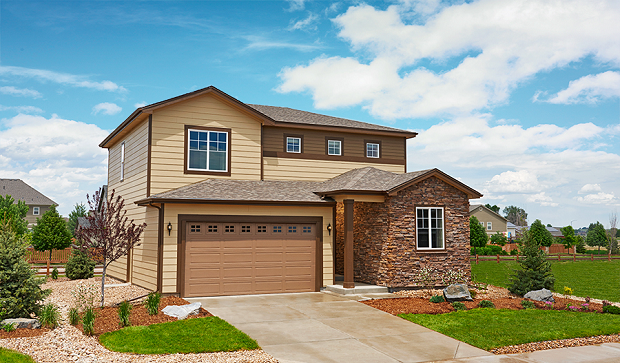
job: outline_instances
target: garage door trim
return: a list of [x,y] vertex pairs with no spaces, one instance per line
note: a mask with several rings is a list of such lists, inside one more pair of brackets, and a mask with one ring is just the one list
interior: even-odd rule
[[243,215],[192,215],[180,214],[178,217],[178,227],[177,248],[177,290],[182,298],[185,296],[185,267],[186,235],[187,231],[186,226],[187,222],[227,222],[238,223],[242,222],[255,223],[312,223],[316,225],[316,235],[315,258],[316,263],[315,278],[315,291],[319,291],[322,285],[323,255],[322,257],[323,241],[323,218],[319,216],[271,216]]

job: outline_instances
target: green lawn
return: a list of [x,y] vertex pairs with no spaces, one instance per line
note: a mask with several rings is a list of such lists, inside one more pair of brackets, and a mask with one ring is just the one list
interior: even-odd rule
[[503,346],[542,341],[611,334],[620,332],[620,316],[616,315],[552,310],[501,310],[477,308],[473,310],[434,315],[426,314],[403,314],[399,316],[405,319],[424,326],[477,347],[487,350]]
[[7,363],[33,363],[35,362],[32,358],[28,356],[11,350],[5,349],[0,347],[0,362]]
[[[579,261],[575,262],[569,261],[556,262],[551,261],[552,270],[556,279],[555,286],[555,292],[562,292],[565,285],[573,289],[574,295],[583,297],[588,296],[594,298],[620,302],[620,260],[612,260],[611,262],[605,261]],[[512,270],[519,265],[514,261],[504,261],[500,263],[485,261],[478,264],[472,263],[472,276],[475,281],[488,283],[496,286],[507,287]]]
[[258,344],[253,339],[218,317],[207,317],[143,326],[129,327],[116,331],[103,334],[99,338],[102,345],[110,350],[120,352],[128,352],[140,354],[157,354],[190,353],[247,350],[259,349]]

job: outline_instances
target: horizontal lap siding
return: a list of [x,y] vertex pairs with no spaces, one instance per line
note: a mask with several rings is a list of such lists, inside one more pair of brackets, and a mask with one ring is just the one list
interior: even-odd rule
[[315,181],[322,181],[339,175],[353,169],[371,166],[375,168],[397,173],[405,173],[405,165],[384,164],[349,162],[342,162],[319,160],[292,159],[271,157],[264,157],[264,178],[267,180],[292,180]]
[[333,284],[333,275],[332,238],[327,230],[327,225],[332,223],[332,207],[308,207],[256,206],[208,205],[185,204],[166,204],[164,222],[166,226],[169,221],[172,225],[172,230],[169,237],[167,232],[164,236],[163,286],[163,293],[172,293],[177,292],[177,248],[178,214],[215,215],[248,215],[271,216],[305,216],[309,217],[318,216],[323,217],[323,244],[322,248],[323,254],[323,277],[322,286]]
[[260,180],[261,147],[260,143],[261,135],[261,123],[210,95],[205,95],[158,110],[153,113],[152,149],[151,158],[151,194],[159,193],[203,180],[207,178],[220,178],[216,175],[206,175],[184,174],[185,125],[207,127],[227,128],[231,130],[230,150],[231,154],[231,177],[221,176],[229,179],[252,180]]
[[[147,207],[140,207],[134,204],[135,201],[146,197],[147,179],[148,137],[148,121],[146,120],[128,133],[125,138],[121,140],[109,149],[108,187],[110,192],[114,190],[116,196],[121,196],[124,200],[128,220],[134,220],[134,224],[140,224],[146,221]],[[158,226],[147,221],[147,229],[142,238],[141,245],[133,249],[133,267],[132,282],[149,289],[155,289],[155,279],[149,276],[156,276],[151,270],[151,265],[156,264],[156,253],[153,257],[148,251],[154,246],[156,251],[157,239],[147,238],[152,230],[156,230]],[[127,257],[122,257],[108,267],[108,275],[125,281],[127,274]],[[124,180],[120,182],[120,150],[122,141],[125,141],[125,157]]]

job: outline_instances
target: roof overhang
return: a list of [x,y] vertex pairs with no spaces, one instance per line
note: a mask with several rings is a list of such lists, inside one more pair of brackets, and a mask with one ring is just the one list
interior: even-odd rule
[[271,126],[293,128],[317,130],[326,130],[340,132],[354,133],[359,134],[374,135],[387,136],[404,137],[408,139],[416,137],[419,133],[407,131],[374,130],[359,128],[340,126],[318,125],[295,123],[296,122],[275,121],[275,125]]
[[441,180],[459,190],[463,192],[467,195],[469,199],[477,199],[482,197],[483,195],[477,191],[445,173],[435,168],[414,178],[387,191],[389,196],[394,196],[400,191],[412,185],[420,182],[431,177],[435,177]]
[[225,200],[203,199],[189,199],[155,198],[149,198],[151,197],[139,200],[134,203],[140,206],[146,206],[154,204],[166,204],[170,203],[177,204],[216,204],[239,205],[258,205],[281,206],[298,206],[331,207],[337,203],[332,200],[327,200],[319,202],[307,201],[273,201],[251,200]]

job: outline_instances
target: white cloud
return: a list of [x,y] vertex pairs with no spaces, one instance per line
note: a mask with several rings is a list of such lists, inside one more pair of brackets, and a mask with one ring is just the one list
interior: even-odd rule
[[246,39],[250,43],[243,49],[248,50],[257,50],[280,49],[291,49],[304,52],[308,52],[323,48],[318,44],[306,44],[276,41],[267,40],[261,37],[257,36],[247,36]]
[[554,97],[550,98],[547,102],[557,104],[566,104],[585,103],[594,104],[604,99],[608,99],[614,97],[620,97],[620,72],[607,71],[599,74],[585,76],[573,81],[569,82],[569,87],[557,93]]
[[309,16],[304,19],[296,21],[294,20],[291,21],[291,24],[288,28],[288,30],[303,30],[307,31],[312,30],[317,30],[316,21],[319,19],[317,15],[311,12],[310,11],[308,15]]
[[493,177],[487,184],[488,190],[492,192],[509,192],[526,193],[533,192],[540,190],[541,186],[538,181],[537,176],[526,170],[522,170],[517,172],[507,171]]
[[617,203],[614,193],[610,193],[598,192],[600,193],[586,195],[583,197],[576,197],[577,201],[587,204],[601,204],[612,205]]
[[530,195],[527,199],[528,202],[538,203],[542,206],[556,207],[560,204],[554,203],[552,198],[551,197],[546,195],[545,192],[540,192],[540,193],[532,195]]
[[11,86],[2,86],[4,87],[0,87],[0,93],[15,96],[21,96],[25,97],[38,98],[42,97],[41,93],[35,90],[27,89],[19,89],[15,87]]
[[585,184],[579,191],[578,193],[580,194],[584,194],[594,192],[598,192],[602,191],[602,190],[599,184]]
[[[537,0],[511,1],[481,0],[442,8],[420,25],[407,23],[416,11],[409,6],[393,5],[382,11],[365,4],[350,7],[347,12],[334,19],[334,23],[340,28],[339,36],[361,57],[333,57],[323,56],[303,65],[285,68],[280,73],[282,83],[277,89],[281,92],[310,92],[318,109],[362,105],[377,117],[388,119],[445,115],[463,115],[505,103],[513,89],[540,72],[546,72],[590,56],[600,63],[620,64],[620,42],[616,41],[620,29],[620,3],[614,0],[600,1],[596,3],[575,0],[544,2]],[[458,65],[439,73],[417,65],[421,61],[444,62],[461,58]],[[433,11],[433,2],[416,2],[421,6],[427,3],[429,11]]]
[[289,4],[289,8],[287,9],[286,10],[290,12],[304,10],[305,6],[305,0],[286,0]]
[[122,108],[114,103],[104,102],[105,103],[100,103],[94,106],[93,109],[92,113],[96,115],[97,114],[101,112],[102,113],[106,115],[113,115],[117,114],[122,111]]
[[134,105],[134,106],[136,109],[139,108],[146,106],[147,104],[144,100],[143,102],[139,102],[135,104]]
[[0,111],[15,111],[19,113],[24,113],[28,114],[35,113],[41,113],[45,112],[41,109],[37,107],[33,106],[6,106],[0,105]]
[[20,114],[12,118],[2,120],[3,127],[0,131],[0,164],[3,178],[20,178],[59,204],[61,213],[67,215],[71,210],[75,202],[84,201],[86,193],[92,193],[107,180],[107,151],[97,146],[109,133],[94,125],[81,122],[62,119],[55,116],[48,119],[46,117]]
[[26,68],[11,66],[0,66],[0,75],[32,78],[44,82],[48,81],[71,86],[85,88],[114,92],[124,92],[128,91],[124,87],[120,86],[113,82],[106,80],[100,82],[90,81],[87,76],[75,75],[65,73],[61,73],[47,70]]

